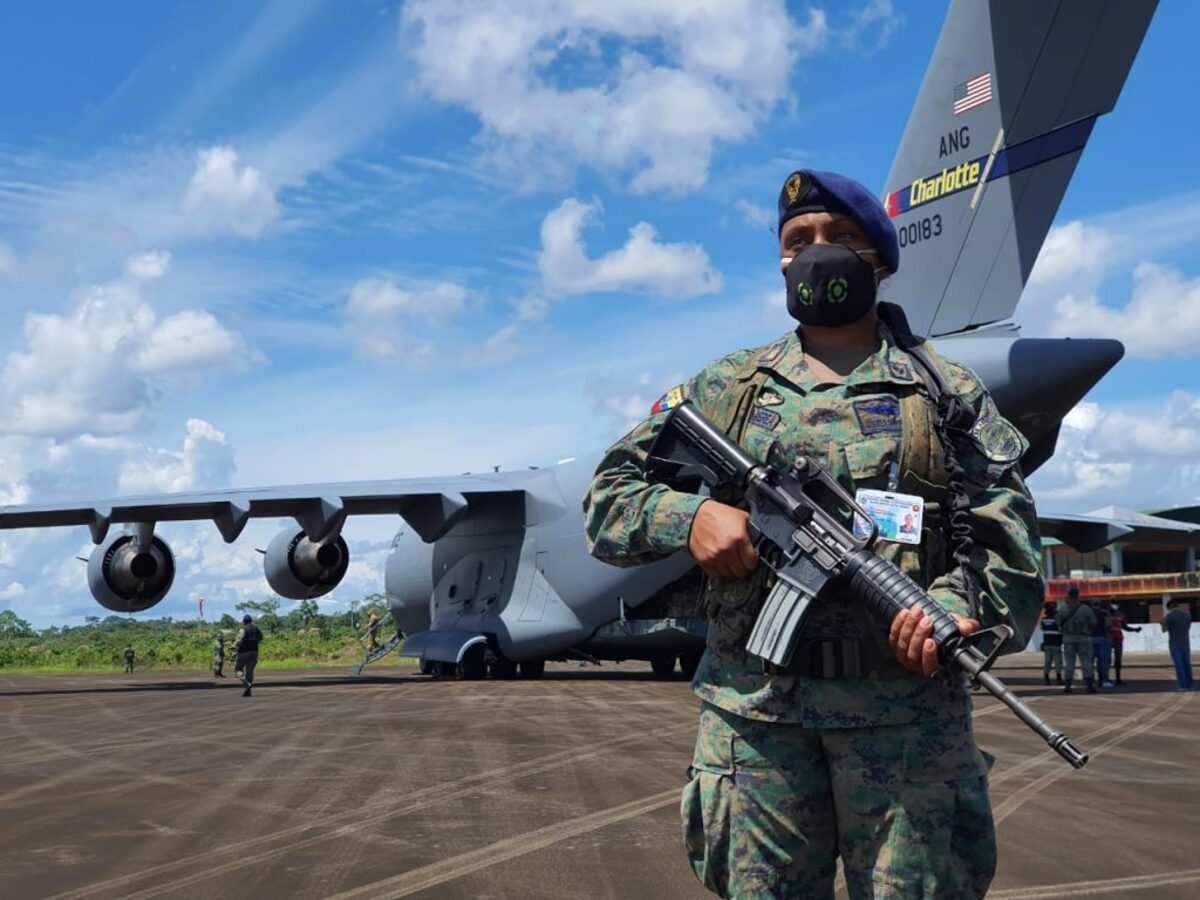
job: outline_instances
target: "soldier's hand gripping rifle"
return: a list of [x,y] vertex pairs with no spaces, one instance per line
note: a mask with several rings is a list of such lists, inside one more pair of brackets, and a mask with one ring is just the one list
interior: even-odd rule
[[[650,450],[646,474],[651,481],[680,485],[699,479],[713,489],[731,490],[749,503],[749,531],[763,560],[777,577],[747,641],[747,650],[780,667],[789,664],[805,615],[828,581],[837,578],[877,617],[888,625],[902,609],[917,608],[932,620],[940,665],[947,670],[960,670],[1002,702],[1076,769],[1089,759],[1062,734],[1052,728],[987,670],[1012,630],[1003,624],[969,636],[962,635],[954,618],[896,566],[871,550],[878,532],[865,510],[814,460],[801,456],[790,471],[782,472],[757,462],[688,402],[671,410]],[[869,534],[857,535],[845,523],[855,513],[870,525]],[[991,653],[981,652],[977,642],[986,633],[996,640]],[[770,545],[777,551],[764,553]]]

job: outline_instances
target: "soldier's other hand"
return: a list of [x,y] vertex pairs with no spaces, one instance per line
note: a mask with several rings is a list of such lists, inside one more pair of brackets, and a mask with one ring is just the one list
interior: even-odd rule
[[713,500],[707,500],[699,506],[693,520],[688,541],[688,550],[700,567],[709,577],[720,580],[734,580],[744,578],[758,566],[758,558],[750,539],[747,527],[749,516],[747,512]]
[[[933,630],[933,621],[918,609],[906,609],[897,613],[893,620],[889,634],[889,643],[898,661],[908,670],[927,676],[933,675],[939,667],[936,642],[931,637]],[[960,633],[965,636],[980,629],[978,620],[951,614],[958,624]]]

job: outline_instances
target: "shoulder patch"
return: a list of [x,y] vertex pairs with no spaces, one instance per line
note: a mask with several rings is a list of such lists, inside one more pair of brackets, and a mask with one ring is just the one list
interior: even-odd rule
[[853,403],[853,408],[858,421],[861,433],[865,436],[881,433],[900,434],[902,429],[899,400],[894,397],[888,396],[858,400]]
[[907,362],[889,357],[887,365],[889,375],[894,379],[905,382],[911,382],[913,379],[913,373],[911,368]]
[[768,430],[773,431],[779,424],[781,420],[780,414],[772,410],[766,409],[760,407],[755,409],[748,419],[749,423]]
[[993,463],[1008,464],[1016,462],[1024,452],[1024,441],[1016,428],[1000,415],[989,395],[985,399],[980,414],[970,432],[971,437],[987,458]]
[[682,403],[684,398],[682,384],[673,388],[663,395],[652,407],[650,413],[653,415],[666,412]]

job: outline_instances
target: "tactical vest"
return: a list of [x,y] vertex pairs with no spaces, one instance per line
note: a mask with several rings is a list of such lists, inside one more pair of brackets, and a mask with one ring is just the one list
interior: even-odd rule
[[[946,448],[938,423],[939,399],[949,395],[949,389],[928,347],[909,333],[901,312],[883,309],[888,304],[880,304],[880,317],[896,339],[897,346],[911,358],[920,381],[897,392],[901,418],[901,433],[897,492],[921,495],[926,505],[921,545],[888,545],[885,555],[905,570],[918,554],[923,556],[919,564],[926,586],[947,570],[952,543],[946,510],[949,477]],[[733,380],[716,396],[696,398],[702,412],[741,445],[746,427],[769,376],[773,345],[768,344],[752,353],[735,374]],[[870,639],[861,639],[858,647],[842,646],[819,648],[828,657],[837,657],[838,674],[816,677],[851,677],[869,673],[897,678],[904,673],[876,634]],[[770,572],[765,566],[743,584],[707,590],[709,620],[715,617],[727,591],[752,592],[764,597],[770,585]],[[801,664],[801,674],[814,675],[813,667],[820,668],[820,661]],[[734,504],[735,498],[714,492],[714,499]]]

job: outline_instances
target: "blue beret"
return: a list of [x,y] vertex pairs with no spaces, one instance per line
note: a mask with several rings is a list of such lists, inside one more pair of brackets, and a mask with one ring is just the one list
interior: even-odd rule
[[805,212],[837,212],[850,216],[862,227],[880,256],[882,264],[894,272],[899,268],[899,245],[896,231],[883,205],[865,186],[850,178],[835,173],[799,170],[788,176],[779,195],[778,208],[780,230],[788,219]]

